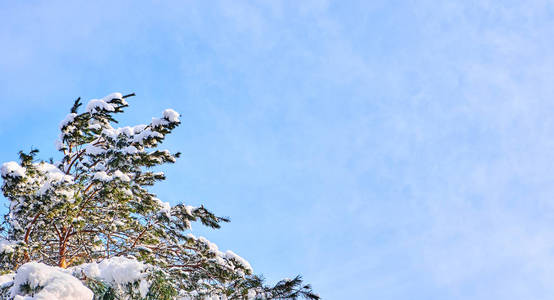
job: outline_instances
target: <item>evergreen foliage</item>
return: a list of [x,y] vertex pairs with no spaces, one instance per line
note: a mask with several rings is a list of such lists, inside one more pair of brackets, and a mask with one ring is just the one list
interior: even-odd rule
[[[221,252],[216,245],[202,237],[196,237],[190,233],[191,221],[216,229],[229,220],[215,215],[206,208],[179,204],[172,207],[159,199],[147,188],[166,178],[162,172],[153,172],[149,168],[175,162],[179,154],[156,148],[180,123],[179,114],[171,109],[165,110],[161,118],[153,118],[149,124],[130,127],[113,127],[117,122],[115,118],[128,104],[126,99],[134,94],[123,96],[116,92],[102,99],[90,100],[82,113],[80,98],[75,101],[68,115],[60,124],[60,136],[57,144],[63,158],[58,162],[47,162],[36,159],[38,151],[20,152],[20,163],[10,161],[2,166],[3,194],[11,202],[3,224],[3,239],[0,243],[0,267],[3,273],[14,272],[25,263],[36,262],[58,267],[69,272],[94,292],[94,299],[293,299],[301,298],[320,299],[308,285],[304,285],[299,277],[281,281],[272,287],[265,286],[261,277],[254,275],[248,262],[230,251]],[[21,285],[17,287],[12,283],[11,289],[2,286],[2,296],[6,298],[38,292],[43,286]],[[126,270],[134,270],[133,276],[118,279],[114,268],[131,265]]]

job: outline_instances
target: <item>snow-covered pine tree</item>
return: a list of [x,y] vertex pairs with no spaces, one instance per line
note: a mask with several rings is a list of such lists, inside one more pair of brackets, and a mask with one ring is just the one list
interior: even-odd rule
[[[218,228],[229,219],[216,216],[205,208],[180,204],[173,206],[158,199],[147,188],[166,178],[162,172],[153,172],[149,168],[176,161],[180,154],[156,149],[166,136],[180,124],[179,114],[171,109],[164,110],[162,118],[153,118],[151,124],[114,128],[115,116],[128,106],[126,99],[134,94],[123,96],[117,92],[100,99],[89,100],[83,112],[79,113],[82,102],[78,98],[66,118],[60,124],[61,133],[57,144],[64,157],[58,162],[36,160],[37,149],[28,153],[20,152],[20,163],[9,162],[2,165],[3,194],[10,201],[3,228],[3,239],[0,243],[0,267],[5,275],[0,277],[2,295],[6,300],[28,295],[43,299],[91,299],[94,292],[94,299],[250,299],[299,298],[320,299],[298,278],[282,280],[273,287],[264,286],[262,278],[254,275],[248,262],[231,251],[221,252],[216,245],[202,237],[196,237],[189,232],[192,222],[196,221],[213,228]],[[85,285],[75,287],[74,280]]]

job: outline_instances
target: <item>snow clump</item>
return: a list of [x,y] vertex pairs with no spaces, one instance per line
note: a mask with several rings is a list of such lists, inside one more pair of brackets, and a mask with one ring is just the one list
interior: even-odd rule
[[77,115],[76,113],[70,113],[60,122],[59,126],[60,130],[67,126],[68,124],[72,123]]
[[18,243],[16,242],[5,240],[0,240],[0,254],[3,253],[10,253],[14,252],[14,246]]
[[3,178],[8,176],[15,177],[23,177],[25,174],[25,168],[20,166],[17,162],[12,161],[10,162],[4,163],[1,168],[1,172]]
[[115,111],[115,106],[109,102],[111,101],[109,100],[115,99],[119,99],[124,103],[122,104],[126,104],[125,100],[123,100],[122,95],[121,93],[113,93],[101,99],[93,99],[89,101],[86,107],[86,111],[90,113],[91,114],[96,113],[102,110],[111,112]]
[[165,109],[163,113],[164,118],[173,123],[181,122],[180,121],[179,119],[180,115],[180,114],[174,110],[172,109]]
[[171,205],[167,202],[165,202],[157,198],[154,198],[154,201],[156,201],[160,208],[159,207],[159,212],[160,214],[164,214],[169,218],[171,215]]
[[[94,295],[92,291],[85,286],[76,278],[63,269],[46,265],[42,263],[34,262],[30,262],[21,266],[17,271],[13,279],[13,285],[10,289],[10,298],[17,300],[50,300],[54,299],[61,300],[92,300]],[[26,294],[21,287],[27,284],[31,289],[31,295]]]
[[112,180],[116,178],[124,182],[129,182],[131,181],[130,177],[126,174],[118,170],[117,170],[112,174],[114,175],[109,175],[105,172],[103,171],[96,172],[93,177],[93,180],[99,180],[105,182],[111,181]]
[[116,288],[120,288],[129,283],[140,281],[139,286],[139,290],[141,297],[145,297],[148,291],[150,285],[146,279],[147,273],[147,265],[137,260],[123,257],[111,257],[113,258],[103,260],[99,263],[89,263],[78,266],[72,268],[74,274],[79,275],[79,273],[91,278],[105,282]]
[[251,271],[249,272],[253,272],[253,270],[251,266],[248,261],[236,254],[232,251],[231,250],[227,250],[225,253],[225,257],[228,259],[233,259],[245,269]]

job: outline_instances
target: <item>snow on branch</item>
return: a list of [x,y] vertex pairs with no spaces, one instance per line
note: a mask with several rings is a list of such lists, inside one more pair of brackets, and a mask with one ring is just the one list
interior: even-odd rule
[[194,299],[295,298],[301,296],[312,299],[318,299],[308,286],[301,286],[301,280],[283,281],[273,287],[266,287],[260,277],[255,276],[249,262],[230,250],[220,251],[216,244],[203,237],[196,237],[190,233],[192,221],[215,229],[230,219],[215,215],[203,206],[195,207],[181,203],[174,205],[157,197],[149,188],[165,178],[165,173],[149,169],[158,168],[167,163],[174,163],[180,154],[157,148],[181,122],[179,113],[172,109],[163,110],[161,118],[152,118],[151,123],[132,126],[118,126],[115,118],[128,104],[125,99],[135,94],[112,93],[100,99],[92,99],[86,104],[84,112],[78,112],[82,104],[77,98],[68,115],[59,123],[60,134],[56,145],[62,156],[60,161],[43,162],[35,158],[37,149],[28,153],[20,152],[21,162],[8,162],[1,165],[2,191],[9,203],[9,212],[5,215],[6,227],[0,240],[0,272],[8,275],[0,276],[0,299],[78,299]]

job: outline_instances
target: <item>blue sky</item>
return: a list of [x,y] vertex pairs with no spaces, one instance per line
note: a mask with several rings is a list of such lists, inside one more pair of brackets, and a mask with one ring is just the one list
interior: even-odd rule
[[220,215],[230,216],[233,221],[217,233],[193,228],[225,249],[231,249],[242,256],[271,281],[301,273],[325,299],[554,299],[554,3],[547,1],[307,1],[117,1],[0,1],[0,160],[16,160],[18,150],[38,147],[44,159],[53,156],[57,128],[75,97],[98,98],[115,91],[137,93],[121,123],[129,125],[146,122],[169,106],[182,113],[182,126],[164,143],[167,148],[184,153],[179,162],[167,168],[168,180],[155,189],[161,199],[173,203],[203,204]]

